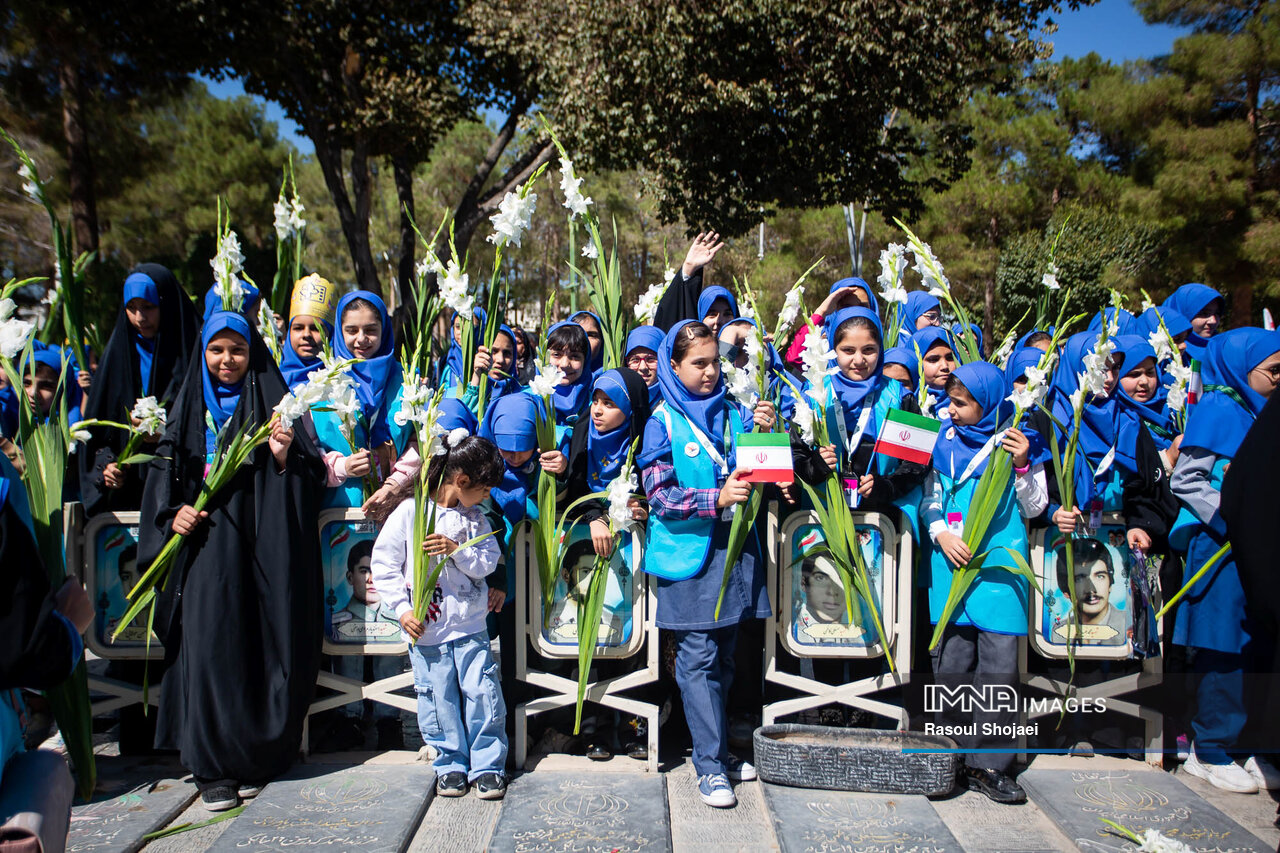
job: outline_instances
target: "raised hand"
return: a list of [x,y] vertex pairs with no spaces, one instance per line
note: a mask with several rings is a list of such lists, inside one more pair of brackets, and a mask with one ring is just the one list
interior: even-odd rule
[[699,269],[710,263],[725,244],[720,241],[720,235],[712,230],[698,234],[692,242],[682,266],[682,274],[687,278]]

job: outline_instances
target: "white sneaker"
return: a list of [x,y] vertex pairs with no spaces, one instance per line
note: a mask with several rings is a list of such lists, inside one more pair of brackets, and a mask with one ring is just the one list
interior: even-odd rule
[[1219,789],[1239,793],[1257,793],[1258,786],[1250,774],[1243,768],[1233,762],[1225,764],[1213,764],[1203,763],[1198,760],[1193,746],[1191,753],[1183,766],[1184,771],[1208,782]]
[[1268,759],[1257,756],[1251,756],[1245,763],[1243,768],[1254,781],[1259,789],[1271,791],[1280,789],[1280,771]]

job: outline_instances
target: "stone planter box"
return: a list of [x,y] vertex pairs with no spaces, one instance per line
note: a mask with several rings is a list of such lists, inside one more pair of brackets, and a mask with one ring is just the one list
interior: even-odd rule
[[759,727],[754,732],[754,763],[762,780],[771,783],[806,788],[899,794],[945,795],[953,789],[961,756],[954,752],[920,753],[903,751],[907,749],[956,749],[956,743],[949,738],[913,732],[784,724]]

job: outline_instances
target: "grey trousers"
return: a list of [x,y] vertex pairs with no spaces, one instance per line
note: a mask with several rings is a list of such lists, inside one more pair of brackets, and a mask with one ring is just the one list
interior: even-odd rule
[[32,839],[38,839],[44,853],[62,853],[65,848],[74,789],[73,780],[62,755],[48,750],[37,750],[17,754],[4,766],[3,781],[0,785],[0,819],[4,836],[0,843],[0,852],[12,844],[15,849],[30,849]]
[[[981,631],[973,626],[953,625],[948,626],[938,647],[931,653],[933,670],[937,683],[951,687],[970,685],[981,689],[984,685],[1004,684],[1017,689],[1018,637]],[[965,754],[965,763],[968,767],[1005,771],[1013,764],[1017,740],[1015,736],[983,734],[984,725],[1012,726],[1018,723],[1018,711],[972,709],[968,714],[950,706],[938,714],[936,721],[940,725],[973,727],[974,733],[953,738],[962,749],[999,751],[978,751]]]

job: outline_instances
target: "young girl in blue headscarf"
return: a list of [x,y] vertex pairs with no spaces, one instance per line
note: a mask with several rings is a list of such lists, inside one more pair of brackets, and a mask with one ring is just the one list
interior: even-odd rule
[[[1103,513],[1116,512],[1124,517],[1128,547],[1146,552],[1161,550],[1176,509],[1170,494],[1160,458],[1149,431],[1126,427],[1122,440],[1121,426],[1132,423],[1125,418],[1116,391],[1124,356],[1119,347],[1112,353],[1102,395],[1088,395],[1081,413],[1075,473],[1075,508],[1060,507],[1056,487],[1051,490],[1050,518],[1062,534],[1073,534],[1084,520],[1096,521]],[[1085,372],[1084,358],[1096,349],[1099,333],[1082,332],[1068,338],[1063,348],[1047,403],[1064,432],[1057,437],[1063,448],[1074,427],[1074,412],[1070,397],[1079,387],[1079,375]]]
[[733,658],[739,622],[767,616],[770,611],[764,583],[764,568],[756,537],[749,535],[742,555],[732,570],[719,618],[715,617],[734,507],[748,500],[753,485],[741,479],[750,469],[736,464],[735,437],[756,425],[769,430],[774,422],[773,406],[761,401],[750,414],[728,399],[720,368],[717,338],[704,323],[682,320],[665,336],[658,355],[658,374],[664,399],[645,427],[642,455],[638,459],[650,508],[645,570],[657,576],[657,625],[673,631],[677,646],[676,673],[693,742],[693,758],[701,798],[709,805],[726,808],[736,802],[728,777],[754,778],[754,768],[729,757],[726,699],[733,676]]
[[603,368],[604,358],[603,335],[603,327],[599,317],[593,313],[585,310],[578,312],[571,316],[570,321],[582,326],[587,335],[590,350],[589,369],[593,376],[597,375]]
[[[1017,684],[1019,638],[1027,633],[1028,583],[1000,567],[1017,565],[1000,547],[1028,558],[1028,544],[1024,519],[1037,517],[1049,503],[1042,465],[1032,462],[1030,442],[1020,430],[1000,430],[1011,413],[1005,376],[999,368],[981,361],[958,366],[945,383],[951,415],[933,450],[933,469],[926,483],[919,514],[933,544],[926,558],[930,573],[929,608],[932,623],[939,623],[956,568],[967,565],[974,553],[990,552],[932,654],[934,672],[942,683],[954,685],[967,674],[977,673],[983,683]],[[975,724],[978,735],[956,738],[964,749],[982,750],[966,754],[964,772],[967,785],[1002,803],[1025,801],[1025,793],[1007,773],[1013,759],[1015,738],[983,733],[983,724],[1009,725],[1017,721],[1015,712],[974,711],[971,716],[944,712],[943,723]],[[971,513],[975,490],[997,444],[1011,453],[1015,476],[1004,494],[980,544],[971,551],[964,543],[964,523]],[[993,751],[1007,746],[1007,752]]]
[[59,347],[36,343],[28,360],[24,361],[22,367],[22,382],[27,401],[34,411],[37,420],[43,422],[57,415],[64,402],[67,408],[68,425],[74,425],[81,420],[80,410],[81,390],[75,381],[75,372],[72,357]]
[[[1175,621],[1173,641],[1195,649],[1194,666],[1200,677],[1192,726],[1195,744],[1183,769],[1225,790],[1248,793],[1261,788],[1276,788],[1280,775],[1264,758],[1249,756],[1243,768],[1231,759],[1248,720],[1245,671],[1262,671],[1270,661],[1267,636],[1247,617],[1245,596],[1233,557],[1228,553],[1183,597]],[[1171,486],[1183,508],[1170,539],[1176,547],[1187,546],[1184,582],[1190,579],[1226,542],[1226,529],[1219,512],[1223,477],[1243,439],[1280,380],[1280,332],[1245,327],[1216,335],[1205,344],[1204,396],[1191,410]]]
[[635,328],[629,333],[625,346],[624,358],[626,366],[639,374],[648,387],[651,410],[661,401],[661,391],[657,378],[657,353],[665,334],[655,326],[643,325]]
[[899,346],[910,346],[912,340],[918,331],[932,327],[940,327],[941,319],[941,304],[939,299],[925,291],[913,291],[908,294],[906,302],[899,314],[901,325],[897,341]]
[[355,382],[359,408],[351,437],[344,436],[342,419],[336,411],[312,410],[312,417],[328,470],[326,506],[361,507],[365,502],[363,480],[370,475],[379,486],[408,445],[412,430],[409,425],[398,425],[393,417],[399,411],[403,387],[403,372],[394,352],[394,340],[390,317],[380,296],[367,291],[356,291],[342,296],[335,313],[338,323],[333,349],[337,360],[357,359],[349,372]]
[[927,394],[923,414],[945,421],[949,418],[945,389],[947,381],[957,367],[958,361],[955,345],[948,330],[935,326],[925,326],[913,335],[908,344],[919,356],[920,376]]
[[[812,448],[802,437],[800,426],[792,426],[791,439],[796,475],[812,485],[824,482],[834,470],[840,472],[852,500],[862,509],[883,510],[917,490],[928,472],[928,464],[900,460],[873,452],[880,426],[894,409],[920,413],[916,399],[897,382],[882,374],[882,328],[879,318],[866,308],[845,308],[833,314],[825,328],[829,347],[835,352],[837,372],[825,378],[821,389],[805,388],[805,400],[822,399],[821,413],[833,445]],[[909,507],[906,514],[914,516],[914,507]]]
[[735,296],[727,289],[721,286],[711,286],[703,289],[698,299],[697,312],[698,319],[716,333],[740,314]]
[[551,395],[558,457],[542,459],[543,468],[561,477],[567,470],[567,458],[570,434],[574,425],[586,415],[591,399],[592,374],[588,367],[590,355],[590,345],[585,329],[577,323],[565,321],[553,325],[548,331],[546,347],[548,362],[562,371],[563,376]]
[[320,366],[325,343],[334,340],[334,304],[337,292],[332,284],[315,273],[297,281],[291,295],[286,333],[283,338],[280,370],[289,388],[294,389],[307,382],[308,374]]
[[1221,293],[1203,284],[1189,283],[1178,287],[1163,303],[1163,308],[1170,309],[1186,318],[1191,326],[1186,342],[1186,350],[1192,359],[1202,359],[1208,342],[1218,331],[1223,319],[1226,304]]
[[1116,352],[1123,357],[1116,393],[1121,415],[1119,440],[1123,445],[1136,440],[1136,431],[1143,428],[1148,432],[1156,448],[1165,456],[1165,471],[1170,472],[1176,463],[1177,449],[1173,446],[1179,434],[1166,408],[1167,388],[1162,382],[1163,376],[1156,359],[1156,353],[1146,338],[1135,335],[1121,335],[1116,338]]

